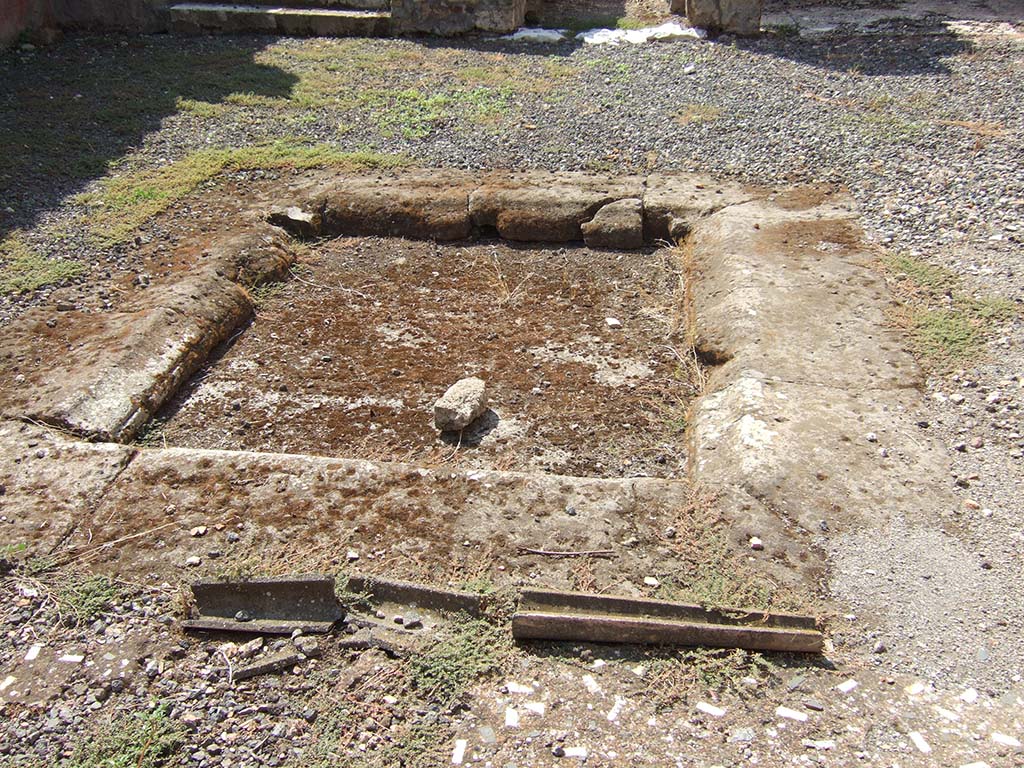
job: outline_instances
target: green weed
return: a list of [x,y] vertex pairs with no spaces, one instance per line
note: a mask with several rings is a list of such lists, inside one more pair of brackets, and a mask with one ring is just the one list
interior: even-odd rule
[[773,665],[759,653],[735,649],[692,648],[666,654],[655,651],[648,657],[647,684],[644,694],[660,710],[669,709],[694,697],[704,697],[710,692],[745,697],[758,688],[749,684],[750,680],[761,684],[773,675]]
[[930,368],[941,371],[959,367],[980,356],[994,324],[1013,318],[1020,311],[1014,303],[1002,297],[974,297],[963,295],[959,278],[951,271],[904,253],[887,256],[882,262],[895,281],[897,297],[902,306],[896,317],[910,337],[915,353]]
[[95,575],[80,581],[72,577],[60,579],[55,586],[55,596],[64,615],[69,618],[73,618],[75,623],[90,622],[109,610],[121,594],[120,588],[106,576]]
[[675,116],[675,121],[682,125],[705,123],[714,121],[718,119],[722,112],[722,108],[717,106],[697,103],[687,103],[682,106]]
[[713,495],[695,492],[689,504],[679,510],[675,517],[676,536],[668,544],[675,552],[680,563],[679,569],[661,580],[657,596],[663,599],[697,604],[710,608],[735,608],[751,610],[786,610],[802,608],[798,598],[749,567],[729,549],[729,528],[719,512]]
[[411,660],[410,679],[412,687],[420,698],[437,703],[446,709],[455,704],[472,684],[499,669],[510,651],[512,641],[507,629],[479,619],[466,619],[453,623],[445,632]]
[[58,763],[61,768],[158,768],[169,765],[174,760],[185,740],[184,730],[167,716],[166,707],[159,707],[147,713],[138,713],[104,720],[76,744],[71,757]]

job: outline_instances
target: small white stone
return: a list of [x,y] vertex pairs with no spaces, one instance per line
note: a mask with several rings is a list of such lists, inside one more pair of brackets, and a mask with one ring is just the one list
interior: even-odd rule
[[929,754],[932,750],[930,746],[920,733],[916,731],[911,731],[908,735],[915,746],[922,754]]
[[850,679],[836,686],[837,690],[843,693],[849,693],[858,687],[859,683],[856,680]]
[[756,551],[760,551],[764,549],[764,545],[762,540],[758,536],[754,536],[749,539],[749,545],[751,549]]
[[612,329],[618,329],[622,327],[622,323],[619,319],[612,317],[605,318],[605,322],[608,327]]
[[868,442],[875,443],[878,441],[878,437],[876,433],[872,432],[868,432],[865,437]]
[[780,717],[794,720],[800,722],[806,722],[808,719],[808,714],[780,705],[776,710],[776,714]]
[[601,691],[601,689],[594,677],[588,674],[582,675],[582,682],[590,694],[595,694]]
[[803,746],[811,749],[820,750],[830,750],[835,748],[836,742],[833,740],[819,740],[805,739],[801,742]]
[[706,702],[698,702],[695,708],[704,713],[714,717],[721,717],[725,715],[726,710]]
[[513,681],[507,682],[505,687],[509,693],[518,694],[528,694],[533,693],[533,688]]
[[463,762],[466,750],[468,746],[468,740],[464,739],[456,739],[452,756],[452,763],[456,765],[461,765]]
[[609,722],[615,722],[619,716],[626,703],[626,699],[620,696],[615,696],[615,702],[612,709],[607,713],[606,717]]
[[9,687],[16,682],[16,677],[9,675],[0,683],[0,691],[4,691]]
[[193,537],[199,537],[203,536],[207,533],[208,529],[204,524],[199,526],[193,527],[190,531],[190,535]]
[[690,75],[696,73],[696,66],[692,63],[686,65],[682,70],[684,75]]
[[40,652],[42,648],[42,644],[33,644],[27,652],[24,658],[24,661],[29,662],[34,661],[38,657]]
[[924,683],[919,681],[905,687],[905,691],[908,695],[915,696],[919,695],[924,692],[926,687]]
[[582,759],[586,759],[588,755],[588,750],[584,747],[568,747],[564,749],[564,756],[569,757]]
[[519,715],[516,709],[508,706],[505,711],[505,726],[509,728],[515,728],[519,727]]
[[644,584],[650,587],[656,587],[660,586],[660,582],[656,577],[648,576],[643,579]]
[[194,555],[187,558],[185,562],[186,566],[194,567],[195,566],[199,566],[202,562],[200,557]]
[[960,720],[960,716],[956,713],[950,710],[940,706],[935,706],[934,709],[938,715],[952,722],[956,722]]
[[523,706],[528,711],[540,716],[544,716],[546,709],[546,705],[541,702],[526,702]]
[[960,699],[964,701],[965,703],[972,704],[976,702],[978,698],[978,693],[976,689],[972,688],[968,688],[960,695]]
[[360,557],[359,553],[354,550],[347,550],[346,557],[347,561],[352,562],[358,561]]
[[991,735],[991,739],[996,743],[1005,746],[1015,748],[1020,748],[1022,745],[1020,741],[1015,737],[998,732],[993,732]]
[[85,659],[84,655],[76,654],[66,654],[59,657],[58,660],[59,662],[70,663],[80,663]]

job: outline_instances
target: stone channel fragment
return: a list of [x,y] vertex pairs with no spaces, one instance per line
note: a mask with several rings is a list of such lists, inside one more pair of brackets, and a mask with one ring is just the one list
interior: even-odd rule
[[[686,280],[694,346],[704,358],[716,362],[705,395],[695,404],[692,423],[692,472],[702,483],[720,489],[734,489],[807,531],[818,532],[839,519],[873,525],[899,512],[910,518],[934,514],[951,504],[941,478],[945,474],[943,453],[917,428],[921,373],[897,331],[885,321],[889,295],[862,242],[849,199],[804,193],[734,205],[697,223],[688,242],[692,264]],[[864,439],[871,432],[886,446]]]
[[[149,289],[142,297],[142,304],[98,316],[85,313],[66,316],[80,339],[64,367],[35,372],[25,388],[5,393],[0,404],[5,415],[17,418],[25,417],[60,427],[81,436],[104,441],[130,442],[153,414],[208,359],[210,353],[248,320],[253,308],[247,288],[282,277],[294,258],[280,231],[263,223],[245,233],[228,236],[214,243],[199,259],[198,268],[179,282]],[[28,319],[21,332],[32,335],[36,319]]]
[[639,177],[623,177],[613,178],[583,173],[567,172],[561,173],[526,172],[488,178],[471,194],[469,202],[473,224],[480,229],[493,229],[504,239],[528,242],[570,242],[584,239],[582,229],[604,206],[626,198],[639,199],[643,193],[643,179]]

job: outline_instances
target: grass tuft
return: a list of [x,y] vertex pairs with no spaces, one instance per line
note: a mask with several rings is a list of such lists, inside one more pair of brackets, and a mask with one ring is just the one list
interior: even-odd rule
[[328,144],[305,145],[294,141],[283,140],[234,149],[211,149],[201,150],[170,164],[102,180],[98,191],[77,196],[76,201],[91,208],[89,234],[93,242],[103,248],[125,241],[145,221],[161,212],[222,172],[262,169],[336,167],[355,170],[398,167],[409,163],[405,157],[364,151],[347,152]]
[[45,286],[60,283],[83,274],[86,270],[84,265],[64,259],[48,257],[38,252],[26,243],[21,233],[16,231],[0,241],[0,293],[15,294],[30,292]]

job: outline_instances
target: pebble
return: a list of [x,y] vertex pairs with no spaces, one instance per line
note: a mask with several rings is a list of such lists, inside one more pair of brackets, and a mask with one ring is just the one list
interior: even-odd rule
[[765,548],[763,542],[758,536],[754,536],[749,539],[749,545],[752,550],[757,551],[761,551]]
[[185,561],[185,565],[188,566],[193,567],[201,565],[202,561],[200,557],[194,555],[188,557]]

